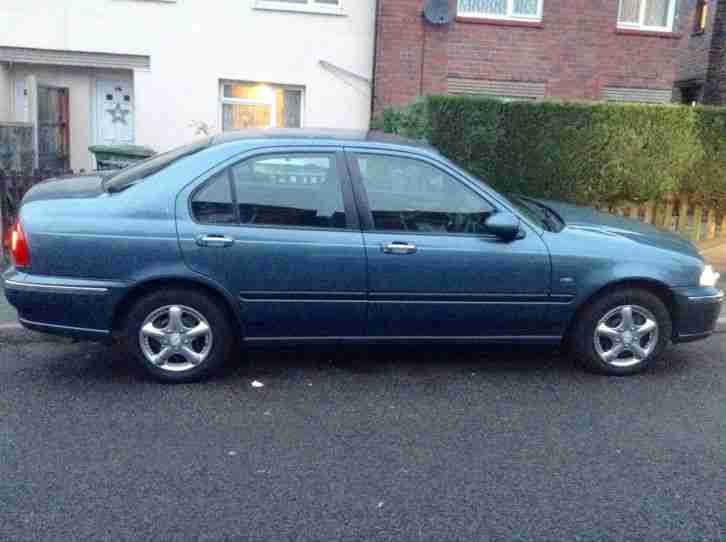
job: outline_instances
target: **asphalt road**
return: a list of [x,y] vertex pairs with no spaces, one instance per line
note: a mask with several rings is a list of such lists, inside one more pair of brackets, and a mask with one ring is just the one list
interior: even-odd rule
[[0,540],[432,540],[638,540],[669,541],[726,540],[726,420],[724,334],[702,343],[674,348],[649,374],[623,379],[594,376],[550,352],[364,350],[253,353],[247,367],[229,368],[220,378],[204,384],[171,386],[146,381],[123,357],[100,345],[66,344],[0,345]]

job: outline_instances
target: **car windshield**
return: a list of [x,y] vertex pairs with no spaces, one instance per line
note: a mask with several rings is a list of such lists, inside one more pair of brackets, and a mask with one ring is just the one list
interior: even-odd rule
[[513,194],[507,194],[508,201],[519,211],[530,219],[542,225],[548,230],[557,232],[561,230],[564,225],[562,218],[554,211],[550,207],[526,197]]
[[105,180],[103,186],[109,192],[119,192],[159,172],[179,160],[196,153],[208,147],[211,142],[211,138],[207,138],[188,145],[180,147],[159,155],[154,156],[123,169],[109,177]]

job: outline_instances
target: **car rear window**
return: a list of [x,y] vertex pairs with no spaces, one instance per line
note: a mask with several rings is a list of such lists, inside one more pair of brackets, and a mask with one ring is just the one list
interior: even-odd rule
[[190,144],[147,159],[121,170],[105,180],[104,187],[108,192],[119,192],[161,171],[179,160],[189,156],[209,147],[211,143],[211,138],[204,139]]

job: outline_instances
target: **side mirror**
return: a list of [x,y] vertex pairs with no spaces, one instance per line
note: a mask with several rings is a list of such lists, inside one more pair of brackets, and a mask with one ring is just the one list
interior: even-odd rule
[[508,212],[499,212],[490,216],[485,222],[485,228],[490,233],[505,241],[511,241],[518,237],[521,230],[520,225],[520,219],[514,215]]

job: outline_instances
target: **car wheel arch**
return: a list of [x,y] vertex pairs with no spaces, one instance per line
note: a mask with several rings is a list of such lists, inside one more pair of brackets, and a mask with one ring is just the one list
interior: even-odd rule
[[652,293],[658,297],[666,306],[673,322],[673,330],[677,329],[676,325],[676,321],[678,313],[677,308],[676,301],[670,288],[665,284],[657,280],[644,278],[624,278],[607,284],[589,294],[578,306],[575,312],[570,319],[564,335],[564,340],[569,341],[580,317],[585,310],[596,301],[602,297],[618,290],[631,289],[641,289]]
[[133,285],[118,302],[114,310],[112,325],[112,330],[115,335],[124,327],[124,322],[129,311],[136,301],[148,293],[164,288],[171,289],[192,289],[203,292],[219,300],[241,332],[243,328],[241,314],[230,295],[220,288],[205,281],[182,277],[157,277]]

